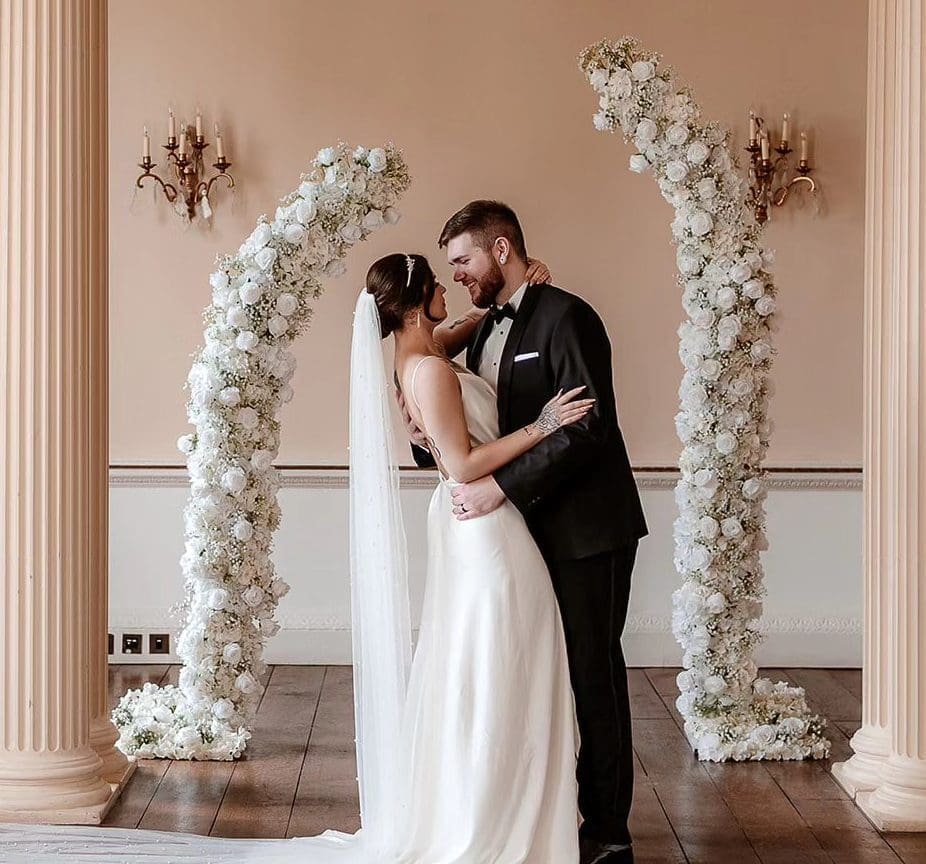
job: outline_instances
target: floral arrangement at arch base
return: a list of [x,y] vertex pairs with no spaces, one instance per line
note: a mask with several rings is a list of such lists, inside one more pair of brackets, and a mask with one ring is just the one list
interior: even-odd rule
[[204,345],[195,356],[188,378],[188,417],[196,432],[179,438],[178,447],[186,455],[191,489],[185,512],[185,551],[180,562],[186,580],[185,623],[176,648],[183,663],[178,686],[147,685],[127,693],[112,713],[122,752],[137,757],[226,760],[237,758],[244,751],[263,688],[260,680],[267,667],[262,658],[264,643],[279,630],[274,611],[289,587],[275,574],[271,559],[272,539],[281,519],[277,496],[281,478],[272,464],[280,445],[279,409],[293,397],[290,381],[296,368],[290,345],[307,326],[324,277],[338,277],[346,270],[343,258],[351,247],[385,224],[399,221],[395,204],[410,182],[405,162],[396,148],[352,149],[343,144],[321,150],[296,191],[282,199],[273,220],[263,216],[236,254],[220,258],[210,278],[213,300],[204,312]]
[[629,159],[633,172],[652,171],[663,196],[676,209],[672,229],[686,320],[679,328],[679,354],[684,368],[676,426],[683,447],[680,459],[681,478],[675,492],[679,513],[675,525],[675,565],[683,583],[673,594],[673,632],[684,650],[677,703],[688,740],[704,761],[825,758],[829,751],[824,720],[809,711],[803,689],[758,677],[753,655],[761,636],[759,623],[764,592],[760,553],[768,548],[765,529],[766,478],[762,467],[773,426],[767,415],[777,295],[769,269],[773,257],[760,244],[761,231],[746,203],[747,186],[729,149],[729,132],[716,124],[702,122],[701,111],[688,90],[677,85],[673,71],[629,37],[615,42],[603,41],[582,51],[578,63],[601,100],[593,122],[598,131],[621,132],[638,150]]

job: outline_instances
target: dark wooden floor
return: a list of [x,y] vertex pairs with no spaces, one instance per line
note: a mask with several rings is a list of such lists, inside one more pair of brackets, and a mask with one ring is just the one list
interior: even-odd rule
[[[926,864],[926,834],[879,834],[831,778],[828,762],[722,764],[701,763],[692,757],[674,708],[676,668],[630,670],[637,774],[632,822],[637,864],[758,864],[849,864],[853,862]],[[280,837],[317,834],[329,827],[353,832],[358,826],[353,739],[353,712],[350,668],[342,667],[275,666],[270,670],[252,741],[244,758],[236,763],[141,762],[122,797],[107,818],[107,825],[192,832],[222,836]],[[849,757],[848,741],[860,720],[861,677],[858,670],[774,669],[764,674],[805,687],[812,706],[829,718],[834,762]],[[175,682],[177,666],[113,666],[109,672],[112,702],[128,688],[148,682]]]

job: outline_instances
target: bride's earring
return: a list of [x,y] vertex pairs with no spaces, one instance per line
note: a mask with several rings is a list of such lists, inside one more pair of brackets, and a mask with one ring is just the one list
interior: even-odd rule
[[505,264],[507,257],[504,253],[500,257],[500,262],[501,264]]
[[421,315],[420,310],[419,310],[417,314],[417,320],[416,325],[419,329],[421,325],[420,320]]

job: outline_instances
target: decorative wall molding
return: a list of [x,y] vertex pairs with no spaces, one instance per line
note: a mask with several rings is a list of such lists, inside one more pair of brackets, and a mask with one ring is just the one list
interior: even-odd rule
[[[862,490],[863,479],[860,469],[828,469],[778,468],[768,470],[768,485],[771,490]],[[176,488],[186,487],[189,483],[186,468],[179,466],[138,466],[110,467],[110,487],[153,487]],[[333,490],[348,489],[348,470],[341,466],[283,466],[278,469],[282,476],[282,488],[303,488]],[[634,475],[640,490],[673,490],[680,475],[676,468],[636,469]],[[431,489],[436,485],[438,477],[436,471],[414,468],[404,468],[399,471],[402,489]]]

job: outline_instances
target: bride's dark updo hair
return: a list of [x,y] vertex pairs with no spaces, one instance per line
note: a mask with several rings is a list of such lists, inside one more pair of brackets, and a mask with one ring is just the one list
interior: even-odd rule
[[381,258],[370,267],[366,279],[366,289],[375,299],[379,313],[383,339],[402,328],[407,314],[412,310],[422,305],[425,316],[436,323],[438,319],[431,317],[429,309],[436,290],[436,278],[426,258],[416,254],[408,255],[414,261],[410,281],[406,254],[396,253]]

